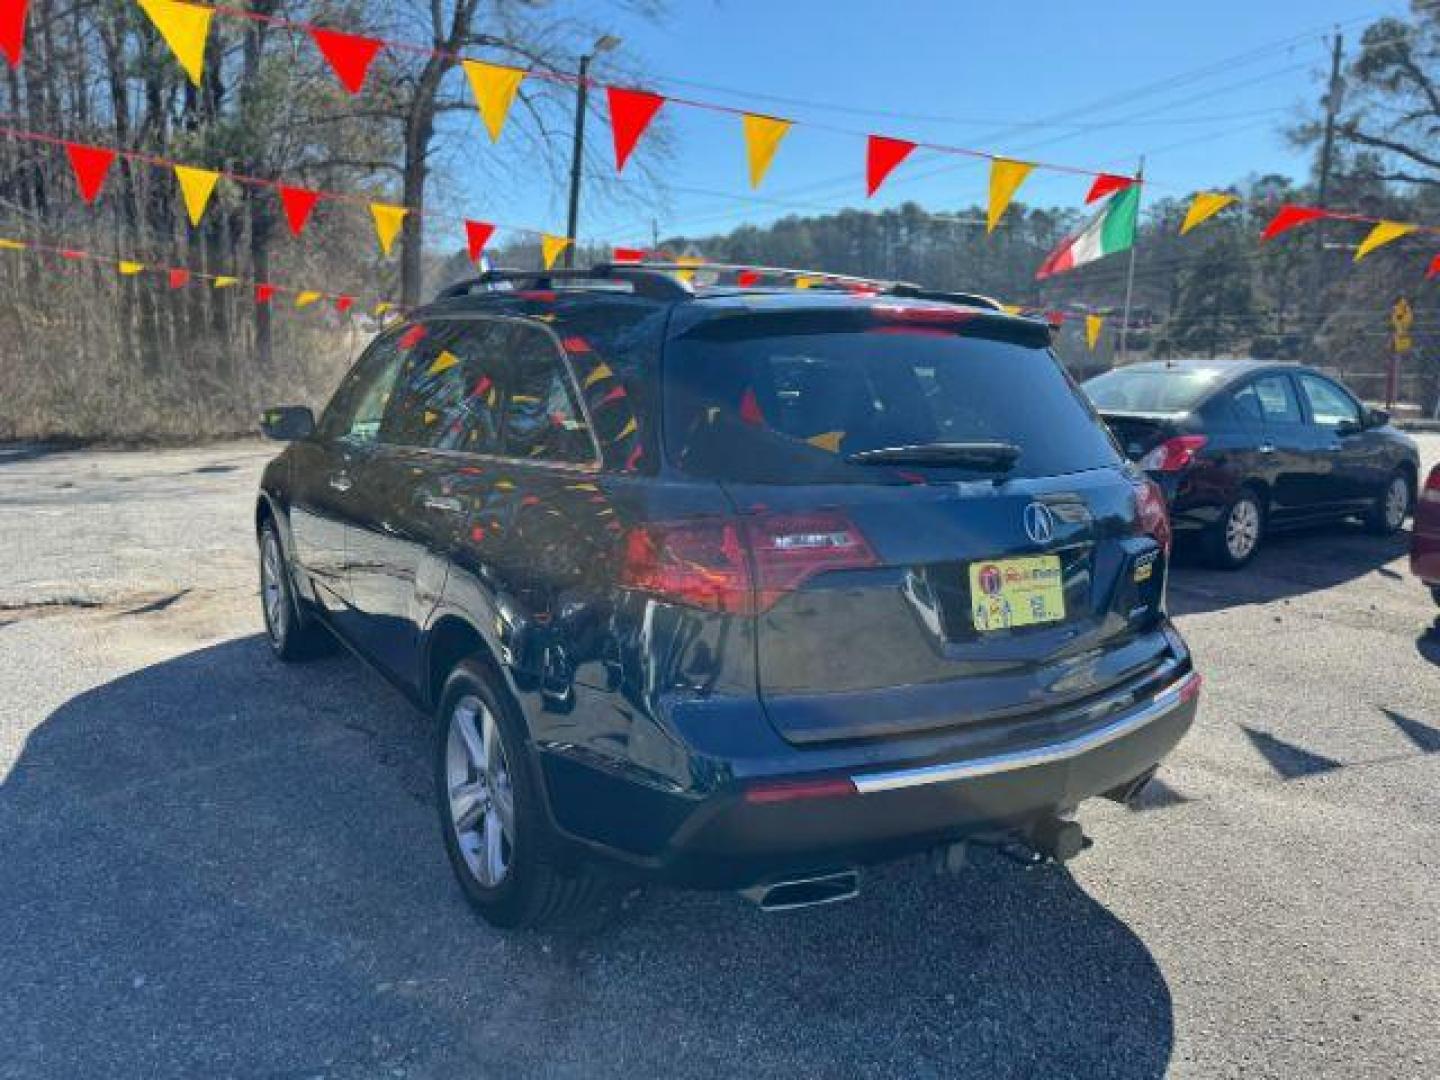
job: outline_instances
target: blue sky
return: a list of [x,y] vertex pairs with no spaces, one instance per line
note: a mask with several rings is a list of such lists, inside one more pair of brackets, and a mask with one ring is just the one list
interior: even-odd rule
[[[759,192],[749,190],[738,118],[674,106],[665,109],[673,148],[666,196],[656,205],[587,203],[580,234],[622,244],[646,237],[653,209],[661,234],[701,234],[780,217],[863,205],[864,131],[1083,166],[1129,171],[1143,152],[1155,193],[1176,195],[1270,170],[1304,176],[1310,162],[1285,145],[1280,128],[1316,100],[1328,58],[1326,37],[1338,23],[1352,49],[1366,24],[1405,9],[1398,0],[1118,0],[1103,4],[1042,0],[1010,4],[936,0],[671,0],[669,15],[658,23],[609,16],[627,63],[647,73],[655,90],[766,112],[796,120]],[[881,207],[912,199],[935,211],[983,202],[987,175],[983,162],[916,152],[868,204]],[[483,209],[498,221],[563,230],[564,194],[547,183],[486,192]],[[1080,206],[1086,179],[1036,170],[1019,197],[1032,203]],[[588,17],[606,23],[605,9],[592,0],[583,7]],[[610,134],[603,121],[588,130],[608,146]]]

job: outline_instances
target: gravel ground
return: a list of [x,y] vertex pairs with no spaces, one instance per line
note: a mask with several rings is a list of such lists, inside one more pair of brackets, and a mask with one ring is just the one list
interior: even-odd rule
[[[1030,1077],[1434,1077],[1440,1074],[1440,633],[1432,600],[1407,573],[1404,540],[1377,540],[1352,527],[1279,539],[1238,576],[1178,566],[1170,601],[1208,679],[1201,719],[1138,809],[1088,805],[1081,816],[1097,845],[1064,871],[983,858],[961,878],[933,878],[917,860],[870,873],[856,902],[789,915],[763,915],[735,897],[649,890],[613,903],[562,933],[499,935],[472,918],[451,882],[433,817],[423,723],[383,682],[343,655],[294,669],[272,662],[261,639],[249,518],[254,485],[271,447],[239,443],[188,450],[118,453],[0,451],[0,1076],[291,1077],[852,1075]],[[1429,463],[1440,457],[1440,434],[1419,437]]]

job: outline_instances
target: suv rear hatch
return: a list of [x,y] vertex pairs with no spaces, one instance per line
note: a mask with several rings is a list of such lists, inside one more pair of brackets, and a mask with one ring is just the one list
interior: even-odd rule
[[721,312],[674,329],[665,360],[665,435],[669,459],[688,474],[718,481],[733,504],[736,537],[748,551],[760,697],[776,730],[796,744],[879,737],[1019,717],[1097,696],[1162,664],[1169,648],[1161,627],[1167,531],[1159,496],[1124,465],[1090,407],[1051,353],[1047,329],[1037,323],[951,306],[852,302],[842,306]]

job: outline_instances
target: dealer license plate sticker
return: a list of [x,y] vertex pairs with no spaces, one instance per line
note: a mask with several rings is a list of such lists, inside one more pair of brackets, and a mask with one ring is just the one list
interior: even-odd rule
[[1041,555],[970,563],[969,578],[973,622],[976,629],[982,632],[1061,621],[1065,616],[1063,580],[1059,555]]

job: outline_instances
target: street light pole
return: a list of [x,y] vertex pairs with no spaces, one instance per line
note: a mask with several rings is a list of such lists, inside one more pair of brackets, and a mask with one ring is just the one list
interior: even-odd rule
[[588,101],[588,68],[593,55],[588,53],[581,56],[579,63],[576,112],[574,126],[566,234],[570,241],[564,252],[564,265],[568,268],[574,266],[574,255],[577,232],[582,162],[583,158],[584,132]]
[[566,236],[570,241],[564,252],[564,266],[568,268],[574,266],[574,255],[577,242],[578,218],[583,157],[585,121],[588,107],[589,65],[596,55],[613,50],[621,44],[620,39],[610,35],[604,35],[595,41],[591,52],[582,55],[578,62],[577,97],[572,150]]

